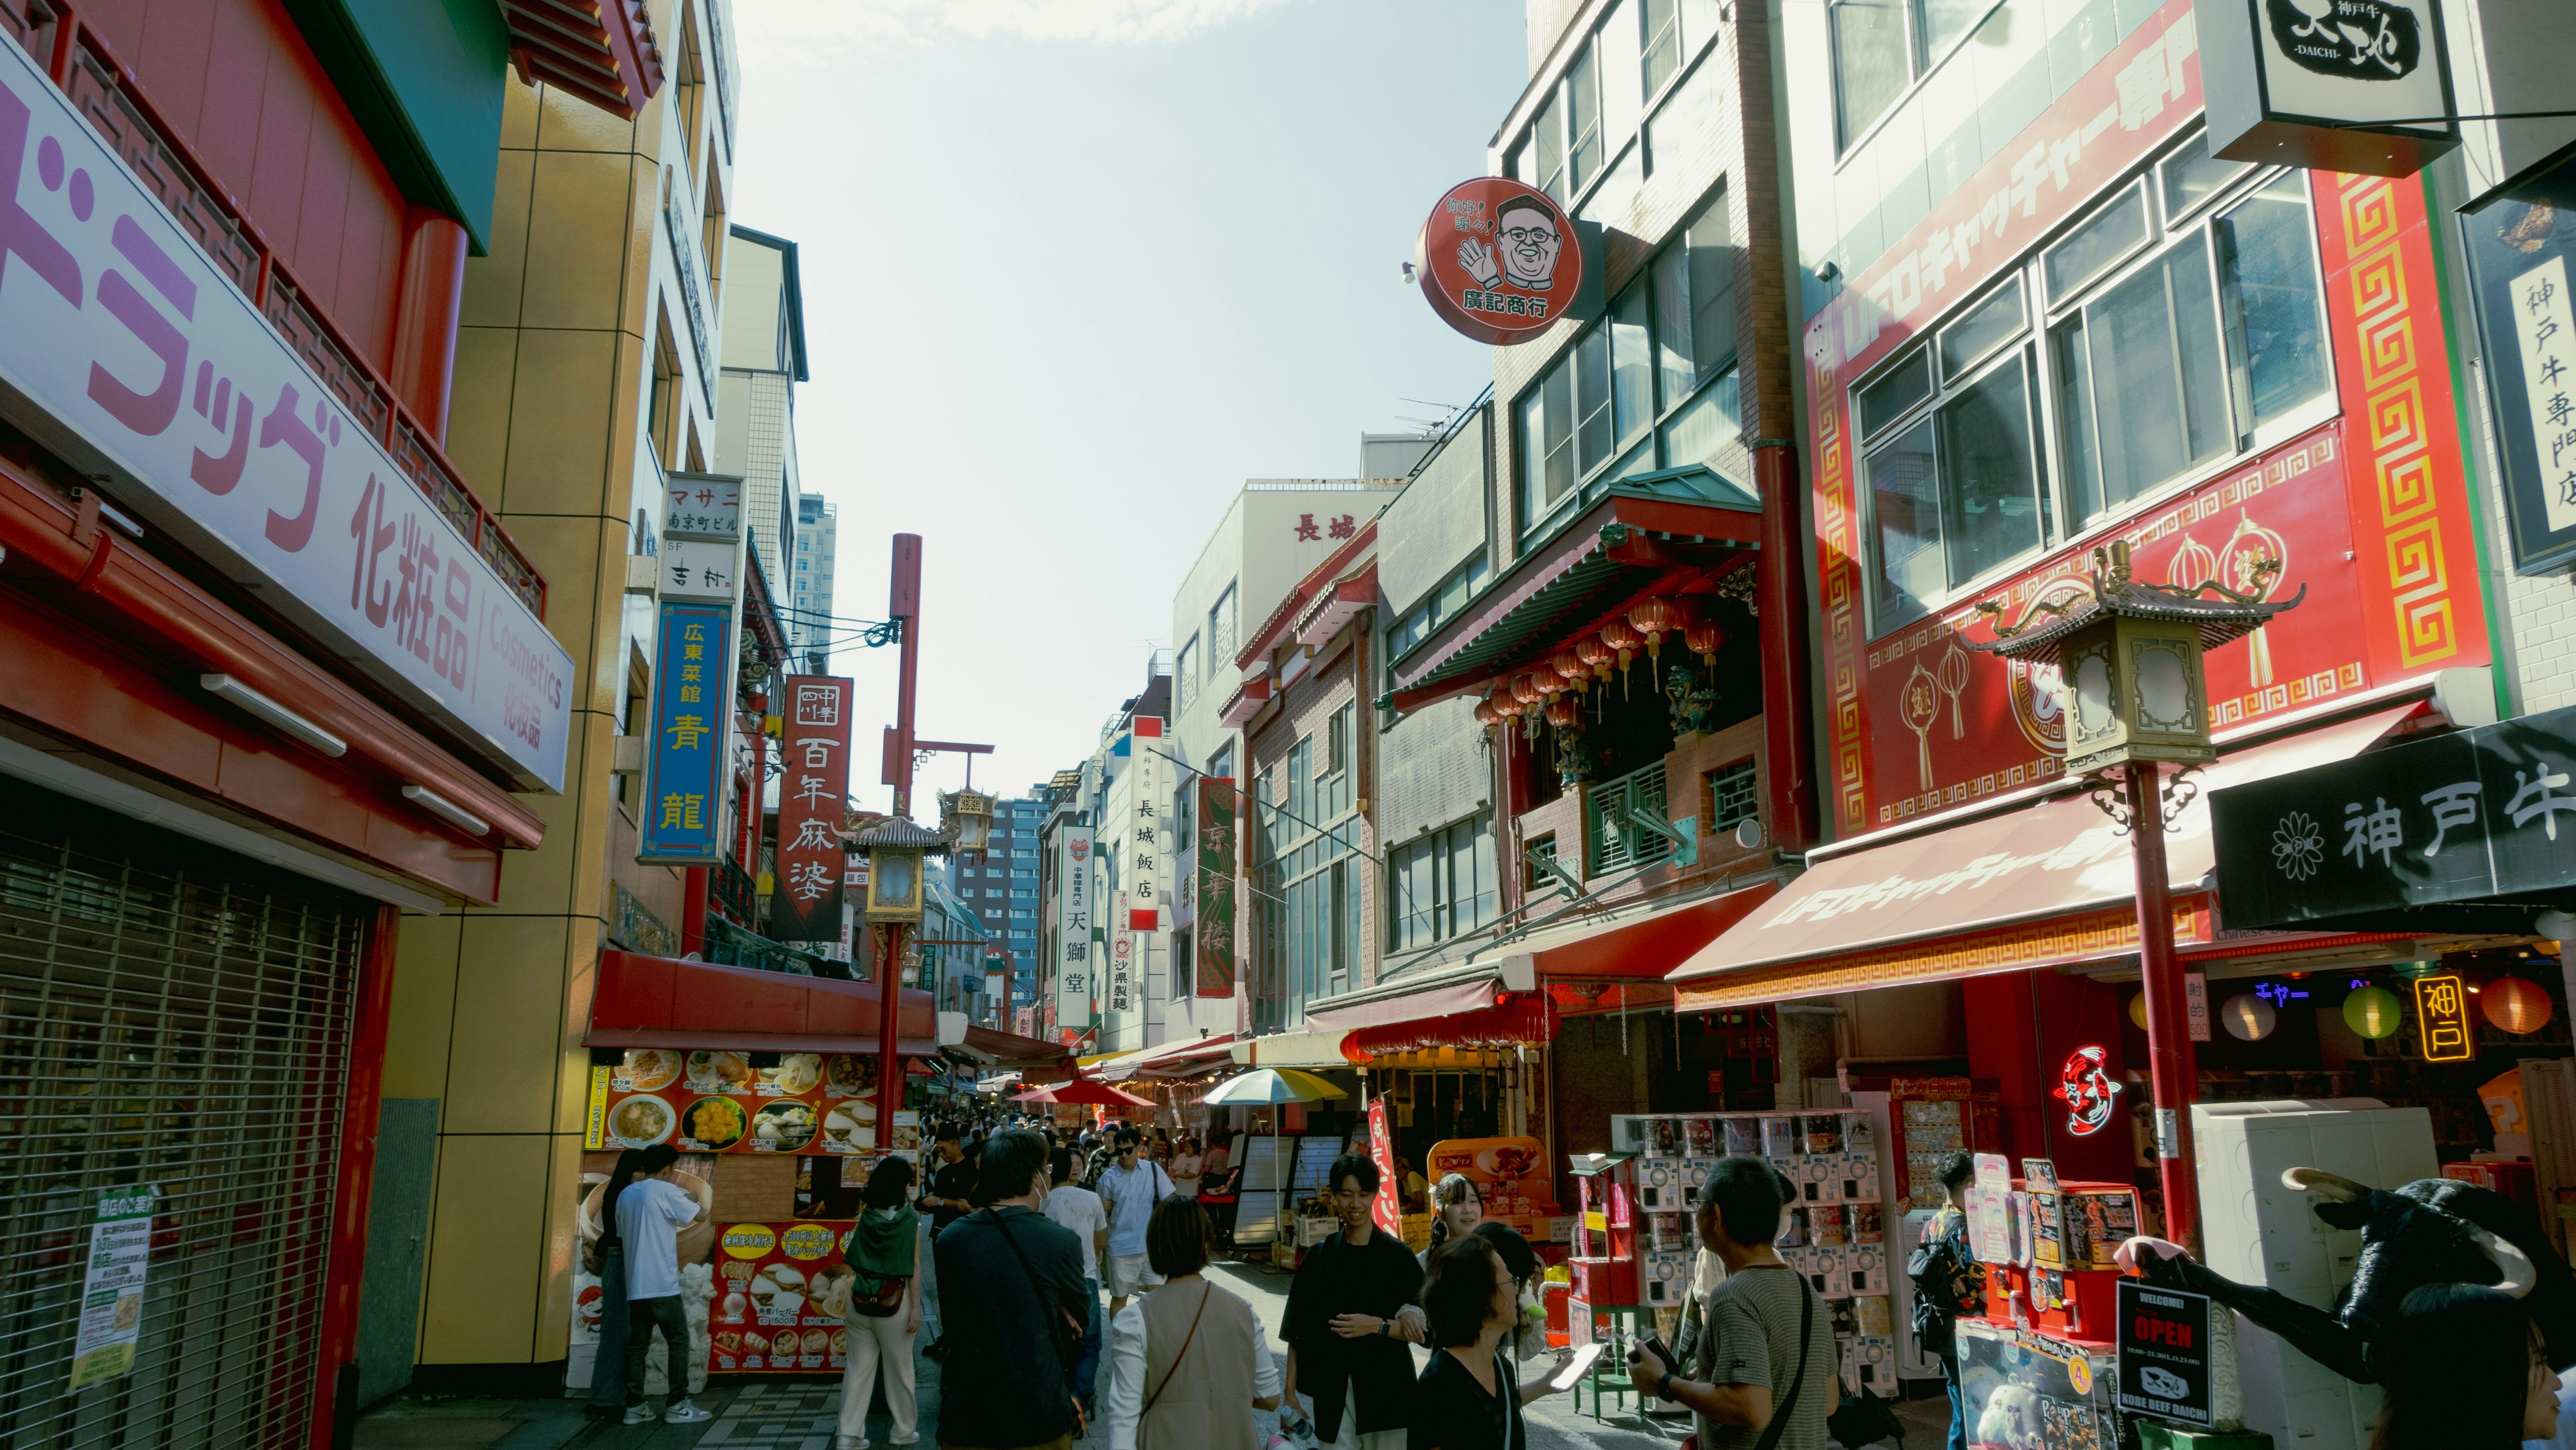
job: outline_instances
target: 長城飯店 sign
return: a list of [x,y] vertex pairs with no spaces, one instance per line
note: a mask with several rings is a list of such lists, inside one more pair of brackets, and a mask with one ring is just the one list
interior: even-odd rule
[[0,413],[89,473],[135,511],[499,768],[525,790],[564,786],[572,659],[533,612],[396,462],[386,443],[353,415],[16,46],[0,46]]

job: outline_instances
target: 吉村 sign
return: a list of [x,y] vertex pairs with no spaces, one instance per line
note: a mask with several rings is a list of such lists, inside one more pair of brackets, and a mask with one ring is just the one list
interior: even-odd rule
[[2230,929],[2277,927],[2411,907],[2499,899],[2547,899],[2576,881],[2576,708],[2566,708],[2375,751],[2357,758],[2216,791],[2211,798],[2218,885],[2226,923]]
[[772,934],[787,942],[836,940],[842,931],[846,858],[840,831],[847,811],[853,681],[844,677],[790,676],[782,680],[780,751],[781,767],[776,887],[772,908]]
[[1423,226],[1417,245],[1416,278],[1435,312],[1458,331],[1480,342],[1506,346],[1540,336],[1559,319],[1577,313],[1577,297],[1585,283],[1585,254],[1576,225],[1546,193],[1510,178],[1482,177],[1459,184],[1442,197]]
[[15,45],[0,47],[0,413],[115,490],[117,498],[410,704],[428,713],[525,789],[563,789],[573,673],[569,653],[396,462],[388,447],[349,411]]
[[1193,947],[1195,955],[1195,996],[1223,998],[1234,996],[1236,968],[1235,949],[1236,902],[1234,873],[1237,823],[1235,782],[1226,778],[1203,776],[1197,779],[1195,875],[1197,902]]
[[2197,0],[2196,12],[2212,154],[2229,159],[2378,176],[2408,176],[2459,144],[2436,0]]
[[1092,881],[1093,827],[1063,827],[1058,836],[1056,875],[1059,905],[1059,960],[1056,965],[1055,1019],[1059,1025],[1068,1028],[1086,1027],[1092,1019],[1093,967],[1093,886]]
[[720,834],[731,750],[733,614],[729,606],[668,601],[659,605],[650,735],[646,743],[645,810],[637,861],[649,864],[716,865],[721,859]]
[[2123,1278],[2117,1281],[2117,1397],[2121,1411],[2204,1428],[2213,1423],[2210,1334],[2211,1300],[2205,1295],[2151,1286],[2141,1279]]

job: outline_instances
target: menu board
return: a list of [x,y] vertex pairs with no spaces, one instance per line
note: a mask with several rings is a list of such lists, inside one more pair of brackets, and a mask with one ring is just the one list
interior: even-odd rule
[[840,1370],[847,1364],[849,1330],[844,1322],[857,1274],[843,1259],[855,1221],[805,1221],[783,1224],[738,1223],[721,1225],[717,1240],[715,1295],[710,1305],[710,1368],[715,1371],[780,1373]]
[[1526,1136],[1443,1140],[1431,1146],[1424,1175],[1435,1185],[1448,1174],[1460,1173],[1475,1183],[1486,1217],[1504,1219],[1526,1235],[1521,1223],[1554,1213],[1553,1184],[1545,1164],[1545,1148],[1538,1140]]
[[593,1067],[587,1147],[596,1150],[644,1147],[667,1142],[685,1153],[768,1153],[854,1156],[874,1151],[877,1071],[873,1057],[803,1053],[778,1054],[775,1066],[753,1067],[752,1054],[738,1050],[628,1049],[619,1065]]

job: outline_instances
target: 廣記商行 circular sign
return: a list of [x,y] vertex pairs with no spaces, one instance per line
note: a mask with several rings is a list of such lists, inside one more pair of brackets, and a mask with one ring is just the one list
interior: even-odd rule
[[1457,331],[1487,344],[1508,345],[1536,337],[1571,310],[1583,279],[1583,252],[1569,217],[1543,192],[1510,178],[1482,177],[1459,184],[1443,196],[1424,225],[1417,247],[1417,279],[1437,313]]

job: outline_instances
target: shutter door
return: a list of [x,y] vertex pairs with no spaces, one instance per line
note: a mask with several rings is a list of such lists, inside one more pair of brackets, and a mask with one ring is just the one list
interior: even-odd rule
[[[0,1079],[0,1435],[0,1445],[60,1447],[301,1447],[309,1441],[357,966],[372,908],[355,897],[14,781],[0,787]],[[67,1388],[94,1215],[102,1190],[150,1184],[160,1190],[133,1373],[74,1392]]]

